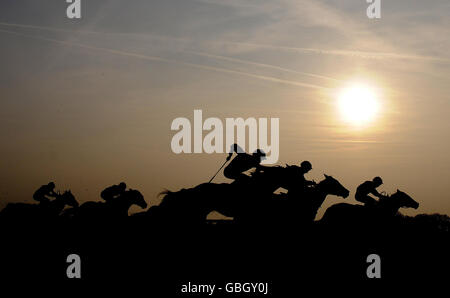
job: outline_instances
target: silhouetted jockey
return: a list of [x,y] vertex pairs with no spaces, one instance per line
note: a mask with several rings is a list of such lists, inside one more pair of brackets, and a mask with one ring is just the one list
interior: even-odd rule
[[376,177],[371,181],[366,181],[357,187],[355,198],[358,201],[365,204],[367,206],[375,206],[378,202],[376,199],[369,195],[370,194],[371,194],[381,199],[385,198],[387,197],[379,193],[376,189],[378,187],[384,183],[380,177]]
[[37,201],[41,204],[45,204],[50,202],[50,199],[47,197],[52,197],[54,198],[58,195],[54,192],[55,184],[52,182],[51,182],[46,185],[42,185],[38,190],[37,189],[33,195],[33,199]]
[[287,165],[287,168],[296,172],[292,174],[289,176],[299,178],[300,180],[296,179],[295,181],[290,181],[290,183],[295,189],[300,190],[298,189],[303,189],[303,190],[310,186],[314,186],[317,184],[313,181],[308,180],[303,176],[306,174],[311,170],[312,170],[312,164],[308,161],[303,161],[300,165],[300,167],[295,165],[293,166]]
[[102,199],[103,199],[107,202],[119,197],[126,191],[126,184],[123,182],[121,182],[121,183],[117,185],[113,185],[104,189],[101,193],[100,195]]
[[224,170],[224,176],[227,178],[232,179],[236,181],[241,181],[249,178],[249,176],[243,173],[254,168],[259,168],[261,162],[266,155],[262,150],[258,149],[252,154],[248,154],[243,150],[237,144],[233,144],[230,149],[227,161],[230,160],[235,151],[237,153],[236,157],[232,160]]
[[304,187],[313,186],[317,184],[313,181],[308,180],[303,176],[306,174],[310,171],[312,170],[312,164],[308,161],[303,161],[300,166],[301,171],[303,175],[302,176],[302,182]]

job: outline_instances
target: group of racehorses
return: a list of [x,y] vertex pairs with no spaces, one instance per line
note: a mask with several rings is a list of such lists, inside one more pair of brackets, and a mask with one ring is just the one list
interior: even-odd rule
[[[282,166],[274,166],[252,173],[249,179],[240,182],[226,183],[204,183],[192,188],[184,189],[175,192],[169,191],[162,192],[163,198],[160,204],[153,206],[146,210],[147,204],[143,196],[139,191],[130,189],[114,200],[103,202],[86,202],[80,205],[69,190],[59,195],[53,200],[45,204],[10,203],[0,212],[0,220],[31,220],[60,219],[97,220],[129,218],[129,209],[132,205],[136,205],[146,211],[133,214],[132,217],[164,222],[191,223],[205,223],[208,215],[214,211],[228,217],[232,217],[235,222],[268,223],[312,223],[315,219],[319,209],[328,195],[332,195],[347,198],[350,192],[339,182],[333,177],[325,175],[323,180],[313,186],[306,187],[302,185],[297,185],[294,181],[300,181],[293,172]],[[342,222],[343,219],[347,220],[367,218],[369,214],[377,216],[394,216],[400,207],[406,207],[417,208],[419,204],[403,192],[397,191],[388,198],[381,201],[376,208],[342,203],[329,207],[325,213],[322,221],[333,222]],[[275,193],[279,188],[286,189],[287,193]]]

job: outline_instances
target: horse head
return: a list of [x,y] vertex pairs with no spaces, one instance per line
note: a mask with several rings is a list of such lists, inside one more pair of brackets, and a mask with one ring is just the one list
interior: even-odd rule
[[134,204],[142,208],[142,209],[146,209],[147,208],[147,204],[142,194],[137,190],[136,190],[131,189],[126,192],[127,196],[130,200],[130,204]]
[[341,183],[331,176],[324,174],[325,179],[321,181],[318,185],[319,187],[329,194],[339,196],[345,199],[349,196],[349,190],[344,187]]
[[397,192],[395,193],[390,196],[390,200],[395,201],[399,207],[399,208],[403,207],[408,208],[412,208],[416,209],[419,207],[419,203],[417,202],[413,199],[407,194],[397,189]]
[[70,190],[66,191],[62,194],[58,196],[61,198],[65,205],[68,205],[72,207],[78,207],[79,205],[79,204]]

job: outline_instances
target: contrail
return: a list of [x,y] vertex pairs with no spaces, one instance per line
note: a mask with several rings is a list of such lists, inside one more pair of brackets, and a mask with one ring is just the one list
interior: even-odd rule
[[340,82],[340,80],[332,78],[327,76],[319,75],[311,73],[303,72],[298,71],[277,66],[274,65],[261,63],[245,60],[229,57],[220,55],[216,55],[203,52],[195,51],[191,51],[183,50],[183,52],[201,56],[209,57],[221,60],[240,63],[244,64],[257,66],[285,72],[301,75],[308,76],[321,79],[330,80],[336,82]]
[[294,52],[308,52],[316,54],[336,55],[341,56],[350,56],[362,58],[379,59],[396,59],[419,60],[424,60],[445,62],[450,63],[450,58],[417,55],[407,54],[401,54],[386,52],[375,52],[361,51],[339,50],[326,50],[314,48],[291,47],[283,46],[278,46],[266,44],[235,42],[226,41],[225,43],[232,44],[240,46],[249,46],[256,47],[273,49],[278,50],[282,50]]
[[[407,54],[401,54],[389,52],[375,52],[361,51],[339,50],[328,50],[315,48],[293,47],[265,44],[244,42],[222,41],[206,41],[206,43],[215,44],[227,44],[241,46],[247,46],[294,52],[311,53],[316,54],[344,56],[348,56],[371,59],[399,59],[414,60],[437,61],[450,63],[450,58]],[[0,22],[0,25],[12,27],[46,30],[58,32],[63,32],[91,34],[123,35],[130,35],[130,33],[113,33],[94,31],[68,30],[42,26],[29,25],[9,23]],[[168,37],[164,37],[150,34],[137,34],[131,33],[132,35],[156,38],[165,38],[180,41],[191,41],[183,38]]]
[[[224,56],[218,55],[197,51],[181,50],[183,52],[192,54],[200,56],[208,57],[216,59],[221,60],[239,63],[267,68],[290,73],[307,76],[339,82],[340,80],[325,76],[311,73],[303,72],[298,71],[277,66],[269,64],[259,63],[246,60],[233,58]],[[122,35],[122,33],[106,33],[95,31],[82,31],[61,29],[48,27],[29,25],[6,23],[0,22],[0,25],[23,28],[32,29],[45,30],[59,32],[75,33],[92,34],[107,34]]]
[[0,25],[4,26],[13,27],[24,28],[31,29],[35,29],[53,31],[57,32],[76,33],[96,34],[104,34],[106,33],[95,31],[84,31],[63,29],[48,27],[42,26],[28,25],[22,24],[8,23],[0,22]]
[[239,71],[223,68],[214,67],[210,66],[180,61],[154,56],[150,56],[136,53],[117,50],[109,48],[93,46],[85,44],[71,42],[31,35],[0,29],[0,32],[40,40],[56,43],[68,46],[75,46],[81,48],[98,51],[101,51],[113,54],[130,57],[152,61],[156,61],[183,65],[205,70],[224,73],[233,74],[244,76],[257,79],[301,87],[323,90],[328,90],[329,88],[322,86],[277,78]]

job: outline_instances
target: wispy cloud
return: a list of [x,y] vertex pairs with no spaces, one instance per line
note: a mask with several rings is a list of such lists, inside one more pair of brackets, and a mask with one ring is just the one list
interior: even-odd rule
[[[223,40],[219,41],[202,41],[203,44],[216,44],[238,46],[250,48],[262,48],[274,50],[301,53],[309,53],[321,55],[326,55],[347,56],[356,58],[371,59],[397,59],[412,60],[433,61],[446,63],[450,63],[450,58],[435,56],[430,56],[414,54],[390,52],[365,51],[355,50],[344,50],[319,48],[286,46],[251,42],[246,42]],[[173,41],[186,42],[193,42],[186,38],[178,38],[167,36],[159,36],[152,34],[119,33],[85,30],[71,30],[51,27],[21,24],[8,23],[0,22],[1,26],[51,31],[56,32],[70,33],[124,36],[131,36],[161,39],[168,39]],[[271,68],[277,70],[324,79],[337,80],[330,77],[311,73],[301,72],[295,70],[284,68],[269,64],[253,62],[240,59],[207,53],[200,51],[185,51],[190,53],[228,61],[250,64],[263,67]]]
[[[383,5],[383,18],[376,22],[367,22],[365,15],[366,3],[359,4],[351,0],[339,1],[339,5],[334,1],[302,0],[256,1],[236,1],[196,0],[202,2],[231,7],[238,13],[243,9],[252,10],[272,20],[263,27],[258,28],[245,42],[233,42],[229,40],[222,40],[224,43],[256,48],[265,48],[275,50],[326,55],[346,56],[367,59],[398,59],[414,61],[449,63],[450,59],[446,53],[439,55],[422,55],[427,52],[441,52],[440,47],[432,42],[449,35],[449,23],[447,15],[448,1],[437,0],[428,5],[421,1],[400,1]],[[297,28],[300,37],[304,29],[317,28],[321,30],[316,39],[322,35],[337,39],[328,46],[307,46],[303,47],[283,45],[283,41],[290,41],[296,43],[297,39],[292,37],[293,28]],[[409,9],[409,6],[421,9],[421,17],[417,17],[417,10]],[[378,51],[367,50],[367,47]],[[395,17],[389,12],[394,11]],[[425,19],[432,17],[433,21]]]
[[379,52],[361,51],[339,50],[332,50],[313,48],[292,47],[275,45],[265,44],[252,43],[236,42],[224,42],[222,43],[233,44],[240,46],[244,46],[260,48],[267,48],[277,50],[287,51],[294,52],[304,52],[323,55],[327,55],[348,56],[357,58],[378,59],[396,59],[419,60],[423,60],[444,62],[448,63],[450,62],[450,58],[409,54],[404,54],[389,52]]
[[[429,56],[413,54],[389,52],[364,51],[352,50],[327,49],[304,47],[296,47],[259,43],[222,40],[223,41],[203,41],[202,44],[213,44],[228,45],[252,48],[263,48],[282,51],[301,53],[309,53],[321,55],[326,55],[347,56],[356,58],[371,59],[398,59],[413,60],[434,61],[446,63],[450,63],[450,58],[434,56]],[[167,36],[159,36],[152,34],[120,33],[84,30],[72,30],[57,28],[42,26],[8,23],[0,22],[0,25],[11,27],[42,30],[67,33],[92,34],[120,36],[133,36],[138,37],[140,36],[148,38],[165,39],[182,42],[191,42],[193,41],[185,38],[178,38]],[[184,50],[184,52],[227,61],[240,63],[269,68],[280,71],[289,72],[295,74],[304,75],[322,79],[327,79],[335,81],[340,80],[326,76],[312,73],[302,72],[291,69],[285,68],[270,64],[254,62],[221,55],[217,55],[200,51],[196,51]]]
[[213,58],[226,61],[239,63],[261,67],[294,74],[307,76],[315,78],[328,80],[336,82],[339,82],[340,80],[326,76],[311,73],[303,72],[298,71],[273,65],[269,64],[255,62],[247,60],[239,59],[220,55],[216,55],[197,51],[183,51],[183,52],[201,56]]
[[103,47],[94,46],[86,44],[72,42],[43,37],[41,36],[31,35],[0,29],[0,32],[44,41],[56,43],[67,46],[73,46],[90,50],[100,51],[112,54],[136,58],[145,60],[178,64],[204,70],[224,73],[244,76],[256,79],[300,87],[324,90],[328,90],[328,88],[323,86],[290,80],[286,80],[274,77],[262,75],[229,69],[210,66],[181,61],[136,53],[120,50]]

